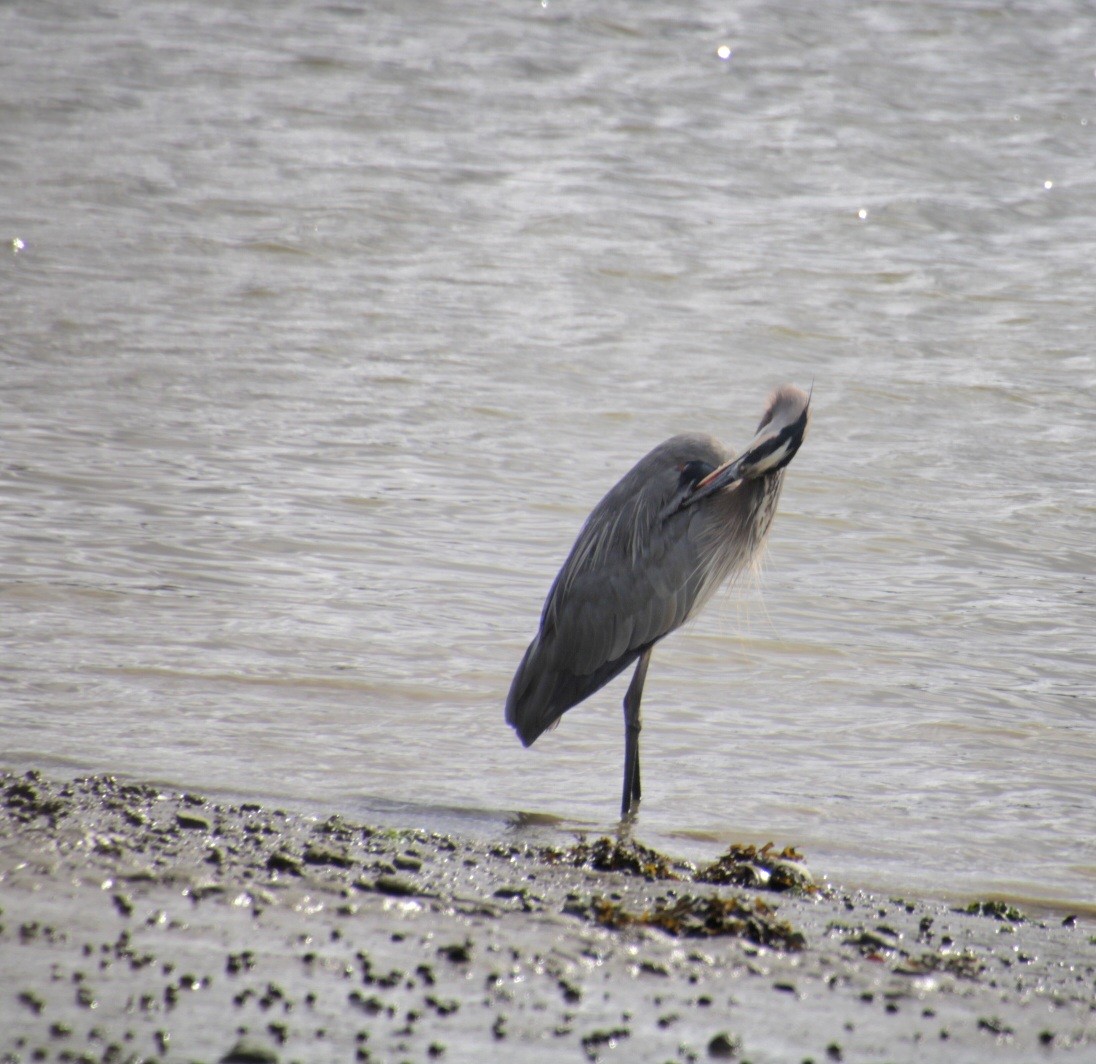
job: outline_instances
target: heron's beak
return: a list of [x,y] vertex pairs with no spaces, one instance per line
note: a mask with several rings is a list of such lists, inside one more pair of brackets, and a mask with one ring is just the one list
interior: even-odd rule
[[696,484],[692,492],[685,501],[685,505],[692,504],[740,481],[752,479],[778,471],[792,460],[804,440],[809,419],[809,398],[800,392],[804,402],[796,403],[793,410],[778,410],[775,417],[763,426],[741,455],[721,465]]

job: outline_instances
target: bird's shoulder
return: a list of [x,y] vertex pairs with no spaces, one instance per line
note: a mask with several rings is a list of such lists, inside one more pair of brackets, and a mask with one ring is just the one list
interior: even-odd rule
[[651,450],[617,481],[592,510],[577,538],[567,564],[583,571],[600,571],[608,561],[620,561],[624,555],[634,564],[642,560],[641,555],[650,550],[669,545],[675,537],[665,535],[663,528],[667,515],[666,508],[680,491],[682,473],[690,464],[700,461],[714,468],[731,456],[719,441],[707,434],[690,433],[673,436]]

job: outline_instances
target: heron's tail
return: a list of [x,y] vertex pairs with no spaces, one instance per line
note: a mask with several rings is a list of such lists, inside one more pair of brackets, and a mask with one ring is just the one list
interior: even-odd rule
[[554,707],[555,671],[546,667],[539,654],[540,641],[538,636],[529,646],[514,676],[506,702],[505,719],[516,731],[523,745],[527,747],[558,720],[564,710]]
[[646,647],[629,650],[618,658],[601,664],[589,674],[578,674],[557,663],[550,638],[543,642],[541,634],[535,638],[528,648],[514,676],[506,703],[505,719],[516,731],[523,744],[528,747],[545,731],[553,727],[565,712],[598,690],[635,661]]

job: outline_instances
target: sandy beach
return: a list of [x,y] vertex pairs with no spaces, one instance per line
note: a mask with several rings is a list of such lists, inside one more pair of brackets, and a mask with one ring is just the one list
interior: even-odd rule
[[962,907],[813,886],[807,854],[743,849],[701,869],[666,857],[629,840],[588,839],[560,849],[472,841],[416,828],[377,827],[123,781],[110,777],[64,780],[33,773],[0,776],[0,1061],[598,1061],[969,1061],[1096,1060],[1096,924],[1089,914],[1027,913],[980,898]]

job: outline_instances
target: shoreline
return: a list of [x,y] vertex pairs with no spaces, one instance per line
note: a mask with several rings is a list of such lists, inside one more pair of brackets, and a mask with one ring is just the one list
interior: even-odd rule
[[798,854],[743,848],[701,869],[622,838],[557,847],[485,841],[237,802],[104,776],[64,779],[33,772],[0,774],[0,1063],[40,1060],[106,1061],[479,1060],[653,1060],[826,1061],[1040,1059],[1045,1055],[1096,1060],[1096,919],[1089,913],[1028,916],[1009,905],[983,901],[970,913],[942,904],[811,885]]

